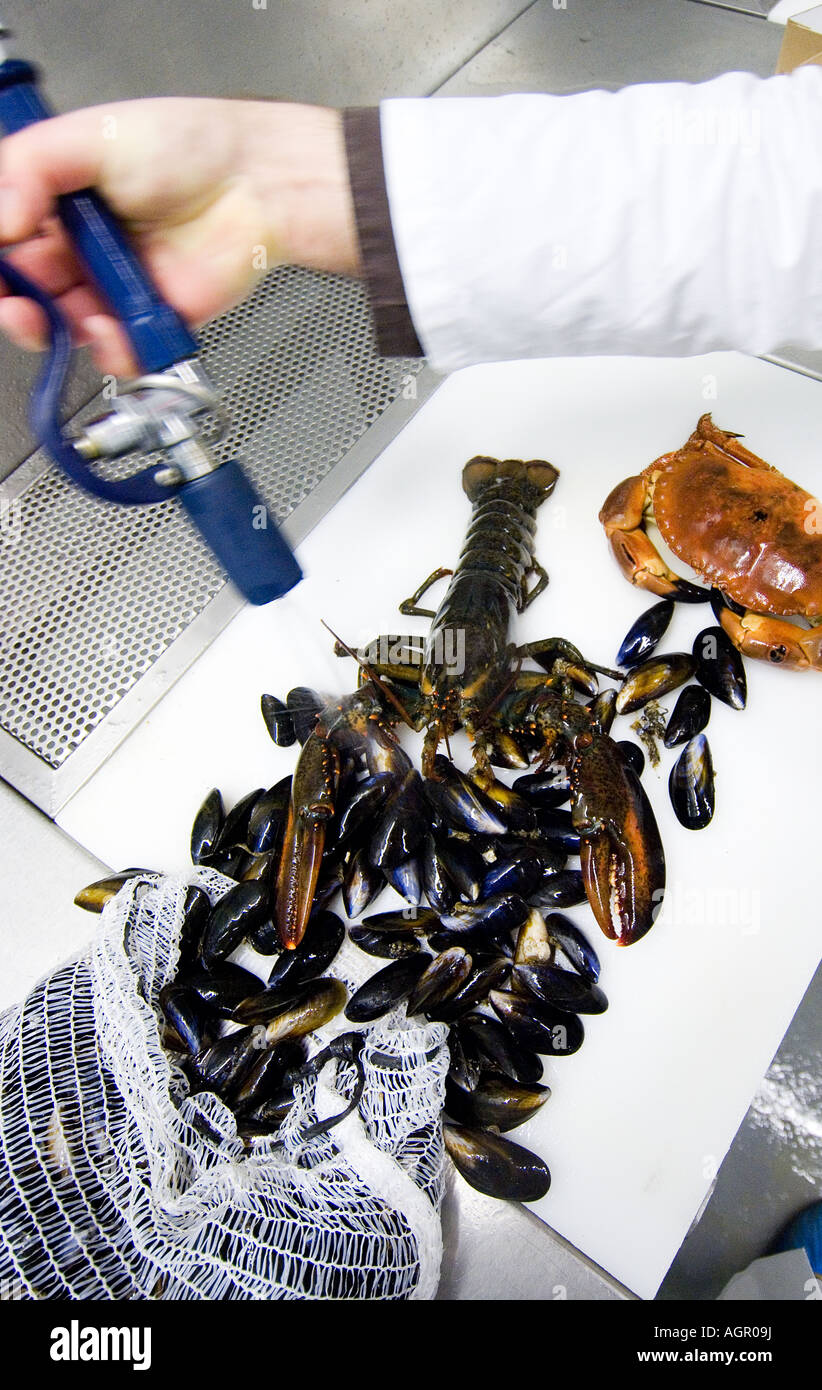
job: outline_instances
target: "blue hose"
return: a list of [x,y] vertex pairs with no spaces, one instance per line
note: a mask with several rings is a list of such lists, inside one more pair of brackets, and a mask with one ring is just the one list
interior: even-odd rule
[[113,480],[99,478],[62,432],[62,399],[72,354],[71,334],[65,319],[50,296],[4,258],[0,256],[0,276],[12,294],[33,300],[41,307],[47,318],[50,335],[50,342],[44,366],[33,388],[29,409],[29,419],[34,436],[71,480],[86,491],[102,499],[121,504],[138,505],[166,501],[174,494],[175,488],[158,484],[154,479],[161,465],[146,469],[129,478]]

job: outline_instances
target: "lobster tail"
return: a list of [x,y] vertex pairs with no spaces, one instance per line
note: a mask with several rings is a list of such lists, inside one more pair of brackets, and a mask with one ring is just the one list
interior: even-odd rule
[[558,470],[546,460],[498,460],[485,456],[474,456],[465,466],[463,472],[463,488],[472,503],[478,501],[487,487],[505,480],[509,488],[513,485],[514,493],[521,488],[521,495],[518,499],[523,507],[536,507],[552,492],[559,476]]

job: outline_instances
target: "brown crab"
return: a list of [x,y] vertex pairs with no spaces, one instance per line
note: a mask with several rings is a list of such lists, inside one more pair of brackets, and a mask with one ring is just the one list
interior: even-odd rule
[[[645,516],[652,510],[664,543],[705,581],[719,590],[730,605],[722,608],[720,622],[730,638],[744,654],[798,669],[822,669],[822,549],[822,503],[739,443],[738,436],[720,429],[705,413],[683,449],[660,457],[640,474],[626,479],[609,494],[599,514],[621,570],[633,583],[663,597],[697,599],[703,594],[669,568],[644,530]],[[793,616],[809,620],[808,629],[788,620]]]

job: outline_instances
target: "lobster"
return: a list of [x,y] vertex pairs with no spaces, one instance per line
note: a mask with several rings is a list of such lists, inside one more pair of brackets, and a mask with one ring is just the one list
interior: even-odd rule
[[[510,621],[544,590],[549,578],[533,553],[537,509],[554,490],[559,471],[546,461],[496,460],[478,455],[463,467],[463,487],[472,505],[472,515],[456,570],[435,570],[399,610],[433,619],[427,640],[380,638],[357,654],[338,640],[337,653],[357,656],[361,673],[358,691],[320,709],[297,764],[276,883],[276,922],[284,948],[298,945],[311,912],[329,827],[336,814],[344,763],[363,754],[373,783],[390,788],[389,802],[380,811],[387,829],[381,840],[388,869],[399,869],[444,806],[474,797],[484,830],[509,831],[519,798],[495,776],[493,765],[564,769],[570,784],[571,821],[579,842],[580,864],[586,896],[602,931],[623,946],[639,940],[651,927],[661,903],[665,881],[665,858],[652,809],[637,776],[607,732],[609,722],[594,699],[584,705],[577,692],[595,696],[598,672],[616,675],[585,660],[573,644],[557,637],[518,646],[509,639]],[[460,728],[472,742],[473,770],[467,778],[437,751]],[[420,778],[392,731],[401,720],[424,736]],[[436,611],[419,607],[420,598],[435,581],[450,575],[447,592]],[[524,658],[535,658],[541,670],[522,669]],[[536,834],[527,818],[520,833]]]

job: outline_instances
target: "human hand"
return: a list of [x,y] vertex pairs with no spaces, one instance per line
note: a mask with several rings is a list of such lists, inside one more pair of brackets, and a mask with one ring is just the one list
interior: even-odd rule
[[[137,369],[126,334],[86,275],[55,213],[56,196],[91,186],[104,195],[121,222],[159,290],[193,328],[244,298],[265,269],[282,262],[343,273],[358,274],[359,254],[340,116],[330,109],[277,102],[160,98],[87,108],[35,124],[0,141],[0,244],[18,243],[6,258],[50,293],[69,322],[77,344],[89,344],[99,369],[117,375],[132,375]],[[39,349],[45,345],[45,316],[34,302],[10,295],[0,287],[0,330],[21,347]]]

